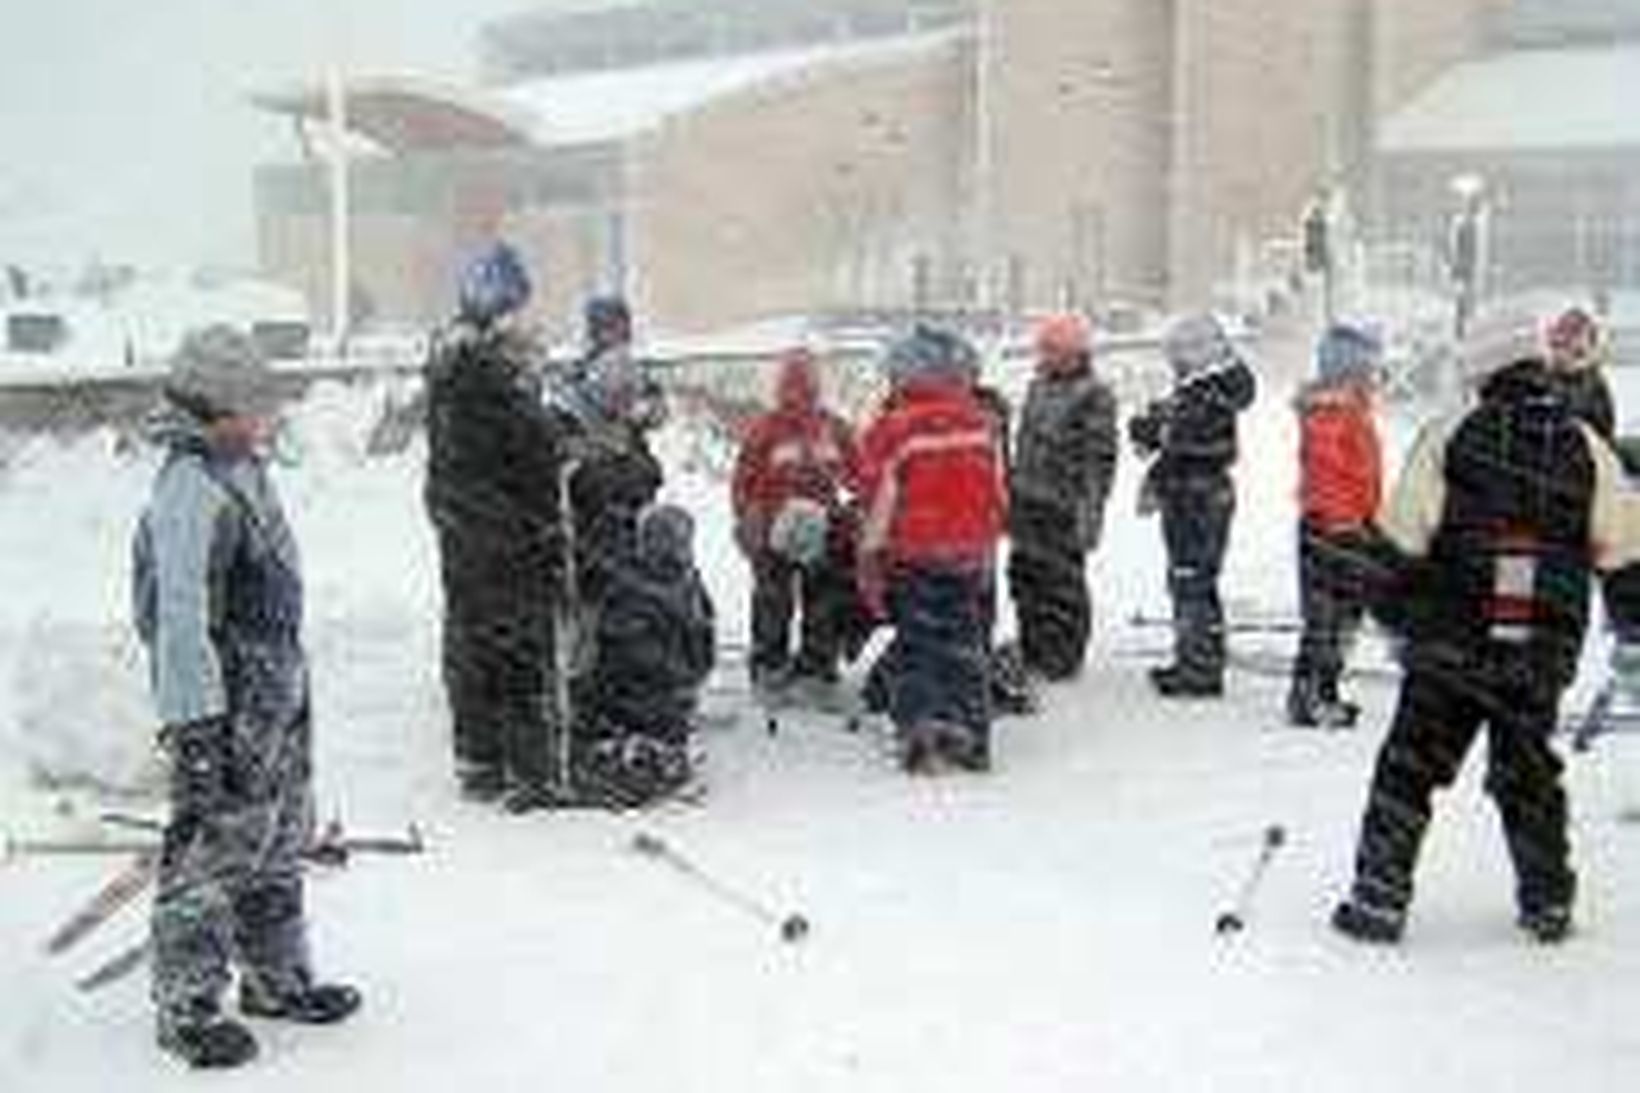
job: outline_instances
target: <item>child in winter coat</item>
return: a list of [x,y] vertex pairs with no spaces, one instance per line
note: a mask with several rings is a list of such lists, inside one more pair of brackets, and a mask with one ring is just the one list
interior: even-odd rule
[[693,549],[694,522],[687,512],[674,505],[655,505],[639,517],[634,559],[614,569],[597,622],[595,663],[589,675],[577,683],[577,787],[583,798],[614,807],[636,807],[685,786],[692,777],[689,748],[700,691],[715,662],[714,608],[695,563]]
[[973,392],[974,350],[959,338],[941,330],[922,328],[892,348],[886,362],[894,394],[862,438],[862,496],[866,515],[860,545],[861,596],[877,615],[887,614],[896,628],[895,650],[890,659],[889,707],[901,739],[903,766],[912,773],[947,764],[974,771],[990,768],[990,735],[988,616],[997,545],[1007,520],[1000,453],[992,422]]
[[[858,463],[853,431],[846,422],[820,405],[813,354],[796,349],[783,357],[778,386],[778,406],[751,422],[735,466],[732,488],[737,540],[753,569],[751,672],[757,684],[778,688],[801,679],[835,683],[853,595],[851,565],[853,531],[852,499],[858,484]],[[789,648],[792,618],[801,611],[801,634],[795,661]]]
[[1382,494],[1382,453],[1374,416],[1374,392],[1382,355],[1381,343],[1374,333],[1339,324],[1326,331],[1317,350],[1317,379],[1301,392],[1296,403],[1300,421],[1300,474],[1299,575],[1303,630],[1287,705],[1289,720],[1294,726],[1340,728],[1353,727],[1360,708],[1340,698],[1339,687],[1349,646],[1366,612],[1374,529]]
[[1154,460],[1145,478],[1144,495],[1159,507],[1168,561],[1168,587],[1174,605],[1175,663],[1151,670],[1152,684],[1163,697],[1199,698],[1222,695],[1225,663],[1224,619],[1218,584],[1235,509],[1235,493],[1231,470],[1238,456],[1237,418],[1256,398],[1257,380],[1214,315],[1203,314],[1180,319],[1165,335],[1163,351],[1175,374],[1174,391],[1129,423],[1130,438],[1141,454]]
[[1012,542],[1008,573],[1016,612],[1021,656],[1028,671],[1051,680],[1069,679],[1081,669],[1091,632],[1092,610],[1086,571],[1087,558],[1101,539],[1105,509],[1114,476],[1117,457],[1116,401],[1112,391],[1093,371],[1091,330],[1083,317],[1065,314],[1048,321],[1038,332],[1038,372],[1028,390],[1010,473],[1010,526]]
[[312,734],[308,662],[302,643],[303,587],[298,549],[260,452],[276,389],[275,379],[248,336],[220,325],[188,336],[164,385],[168,405],[153,434],[166,453],[133,544],[133,600],[136,628],[147,649],[162,752],[168,764],[170,814],[164,831],[152,912],[153,996],[159,1046],[197,1068],[229,1068],[251,1061],[258,1049],[252,1032],[222,1011],[222,997],[237,970],[241,1014],[308,1025],[346,1020],[362,1003],[358,989],[317,979],[308,943],[301,855],[312,841]]
[[1640,619],[1640,520],[1635,497],[1623,489],[1616,454],[1558,395],[1535,316],[1505,313],[1478,322],[1462,357],[1479,389],[1479,401],[1470,411],[1429,425],[1414,446],[1384,517],[1386,590],[1374,600],[1382,620],[1402,638],[1403,678],[1398,710],[1378,758],[1359,835],[1353,885],[1331,920],[1336,929],[1356,940],[1389,943],[1401,938],[1414,889],[1414,874],[1436,791],[1452,785],[1474,740],[1484,729],[1488,738],[1487,789],[1497,804],[1514,873],[1518,925],[1539,942],[1556,943],[1571,933],[1577,882],[1569,860],[1567,795],[1561,783],[1563,764],[1552,747],[1561,696],[1575,676],[1583,647],[1593,577],[1600,575],[1620,634],[1634,634]]

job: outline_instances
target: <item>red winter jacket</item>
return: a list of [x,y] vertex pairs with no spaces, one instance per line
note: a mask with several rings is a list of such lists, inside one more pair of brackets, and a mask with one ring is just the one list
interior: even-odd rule
[[733,506],[743,548],[753,553],[766,549],[768,531],[783,504],[798,498],[814,501],[836,515],[845,506],[847,494],[858,490],[858,455],[852,429],[844,420],[820,407],[811,367],[806,359],[789,360],[780,380],[779,407],[749,423],[733,474]]
[[926,564],[979,568],[990,565],[1007,519],[1001,460],[991,418],[965,383],[932,381],[904,386],[868,429],[861,443],[863,522],[860,550],[879,574],[898,566]]
[[1301,462],[1300,505],[1304,521],[1325,535],[1361,530],[1376,520],[1382,497],[1382,451],[1369,396],[1350,388],[1315,386],[1301,395],[1298,405],[1301,428],[1300,458]]

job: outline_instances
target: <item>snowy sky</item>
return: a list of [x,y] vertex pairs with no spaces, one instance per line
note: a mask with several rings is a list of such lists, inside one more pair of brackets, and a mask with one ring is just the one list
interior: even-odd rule
[[259,115],[244,102],[247,91],[313,74],[330,51],[341,49],[359,70],[408,69],[463,78],[474,72],[476,28],[496,14],[585,0],[7,0],[0,51],[0,258],[73,265],[90,256],[157,263],[246,262],[252,258],[251,171],[257,161],[294,154],[287,126]]

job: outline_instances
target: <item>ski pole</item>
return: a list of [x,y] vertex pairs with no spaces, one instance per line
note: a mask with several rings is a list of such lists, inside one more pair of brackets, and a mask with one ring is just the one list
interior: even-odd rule
[[1251,905],[1261,883],[1277,853],[1286,842],[1286,832],[1281,824],[1273,824],[1265,829],[1259,855],[1231,908],[1220,914],[1215,923],[1215,933],[1223,938],[1244,931],[1251,914]]
[[776,927],[782,941],[791,944],[800,943],[808,937],[811,927],[806,917],[797,913],[781,914],[770,909],[755,898],[713,877],[657,836],[647,832],[637,832],[631,839],[631,849],[644,857],[663,863],[724,903],[767,925]]

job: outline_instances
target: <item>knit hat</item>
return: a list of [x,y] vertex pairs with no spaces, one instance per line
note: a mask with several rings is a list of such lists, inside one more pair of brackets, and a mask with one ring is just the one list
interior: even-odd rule
[[1069,312],[1050,316],[1042,321],[1036,329],[1036,347],[1038,355],[1044,363],[1055,363],[1068,360],[1083,360],[1092,353],[1092,327],[1087,318],[1078,313]]
[[532,291],[531,281],[522,259],[512,247],[503,242],[495,242],[474,260],[463,273],[458,288],[458,308],[463,317],[480,324],[489,324],[506,315],[522,309],[529,301]]
[[230,416],[266,416],[278,409],[277,377],[253,340],[247,334],[227,324],[214,324],[189,333],[172,359],[161,390],[168,401],[204,423]]
[[610,294],[595,296],[587,300],[583,309],[583,318],[586,342],[596,350],[630,342],[632,337],[632,316],[630,306],[624,298],[618,295]]
[[1178,380],[1185,380],[1233,363],[1238,359],[1238,354],[1218,318],[1210,313],[1205,312],[1183,317],[1173,323],[1164,336],[1163,352]]
[[921,380],[976,381],[980,371],[980,356],[969,342],[951,331],[920,324],[908,335],[895,342],[889,349],[885,361],[885,370],[891,383],[897,386]]
[[1606,353],[1605,334],[1598,320],[1581,308],[1571,308],[1558,317],[1549,327],[1547,338],[1550,366],[1558,372],[1575,372],[1602,366]]
[[777,382],[777,401],[783,410],[805,412],[813,409],[818,401],[818,382],[816,374],[816,360],[814,354],[806,348],[798,347],[783,352],[779,359],[779,372]]
[[1362,327],[1336,323],[1323,334],[1316,351],[1316,372],[1318,380],[1327,384],[1372,378],[1380,367],[1383,354],[1383,345],[1380,335],[1375,331]]
[[1548,364],[1548,347],[1542,320],[1534,311],[1516,307],[1497,308],[1481,316],[1473,325],[1459,352],[1459,358],[1464,378],[1477,387],[1495,375],[1517,365],[1530,362]]
[[692,516],[681,507],[671,504],[654,504],[644,509],[639,516],[637,527],[637,546],[639,556],[647,562],[683,568],[693,563],[694,556],[693,545],[695,526]]

